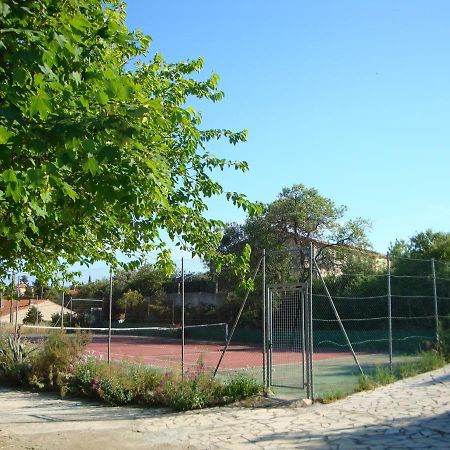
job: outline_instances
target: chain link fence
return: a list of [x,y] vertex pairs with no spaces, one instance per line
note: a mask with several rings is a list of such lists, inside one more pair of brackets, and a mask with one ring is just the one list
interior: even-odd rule
[[314,354],[315,363],[314,372],[316,395],[320,396],[339,389],[344,392],[353,390],[361,374],[371,374],[379,367],[394,368],[396,364],[413,361],[421,351],[429,350],[436,347],[439,335],[439,320],[448,320],[450,279],[447,265],[438,261],[397,257],[343,247],[332,247],[317,250],[317,269],[313,282],[313,306]]
[[[144,297],[135,313],[118,309],[119,284],[124,276],[113,279],[112,329],[108,327],[109,303],[109,280],[105,279],[105,287],[92,297],[90,304],[86,299],[78,300],[75,293],[65,298],[65,305],[69,310],[102,309],[97,322],[86,327],[93,333],[93,342],[89,350],[100,356],[143,363],[166,370],[203,371],[222,377],[243,373],[254,377],[277,395],[318,398],[337,390],[350,393],[358,383],[361,373],[370,374],[378,367],[394,368],[397,364],[414,360],[420,351],[435,348],[442,325],[450,328],[450,264],[441,261],[396,257],[345,247],[316,245],[312,254],[309,247],[270,252],[253,251],[249,275],[253,280],[253,290],[243,289],[236,274],[230,269],[218,273],[206,272],[197,260],[184,259],[176,262],[176,275],[153,295]],[[62,323],[66,329],[74,324],[70,315]]]

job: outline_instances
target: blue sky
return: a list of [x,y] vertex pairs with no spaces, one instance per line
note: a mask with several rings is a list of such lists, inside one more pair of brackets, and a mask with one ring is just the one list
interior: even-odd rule
[[[384,252],[396,238],[406,238],[426,228],[449,231],[450,215],[449,195],[450,139],[450,29],[448,22],[450,3],[445,1],[293,1],[230,0],[223,2],[196,0],[160,1],[128,0],[128,23],[130,28],[139,28],[152,37],[152,51],[161,53],[170,62],[202,56],[205,61],[204,77],[214,72],[221,76],[220,87],[226,92],[224,101],[214,104],[200,104],[205,127],[223,127],[249,130],[248,142],[235,148],[226,144],[213,145],[210,149],[221,155],[249,161],[250,171],[242,176],[230,171],[219,177],[226,188],[246,193],[250,199],[271,202],[283,186],[301,183],[318,188],[322,194],[347,207],[349,217],[361,216],[373,222],[370,238],[376,250]],[[228,221],[242,221],[245,215],[223,201],[211,201],[210,215]]]
[[[249,141],[235,148],[225,143],[211,146],[210,150],[233,159],[243,159],[249,162],[250,171],[242,176],[230,171],[218,176],[226,188],[247,194],[250,199],[271,202],[284,186],[300,183],[318,188],[322,194],[348,207],[348,217],[360,216],[371,220],[374,226],[369,236],[376,250],[386,252],[390,243],[397,238],[406,238],[427,228],[450,232],[449,178],[450,158],[450,28],[448,24],[450,5],[449,1],[379,0],[300,1],[230,0],[219,2],[200,0],[180,0],[166,1],[128,0],[128,24],[130,28],[139,28],[152,37],[152,51],[161,53],[171,62],[202,56],[205,60],[204,77],[217,72],[221,78],[220,87],[226,92],[224,102],[194,105],[204,113],[204,127],[224,127],[236,130],[248,128]],[[246,215],[224,201],[213,200],[209,215],[227,221],[242,221]]]

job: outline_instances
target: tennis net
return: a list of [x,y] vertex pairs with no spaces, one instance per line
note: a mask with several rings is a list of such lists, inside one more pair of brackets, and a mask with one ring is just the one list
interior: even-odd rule
[[[111,335],[110,357],[114,360],[124,360],[133,361],[166,369],[180,367],[182,360],[182,327],[112,327]],[[214,366],[227,339],[228,323],[214,323],[212,324],[189,325],[185,326],[185,357],[184,364],[186,368],[200,364],[208,368]],[[90,334],[91,341],[87,348],[87,352],[94,356],[101,358],[106,358],[108,354],[108,345],[109,327],[64,327],[64,331],[69,334],[73,334],[77,332],[85,332]],[[62,328],[47,326],[21,325],[20,332],[33,340],[44,339],[52,332],[58,332]]]

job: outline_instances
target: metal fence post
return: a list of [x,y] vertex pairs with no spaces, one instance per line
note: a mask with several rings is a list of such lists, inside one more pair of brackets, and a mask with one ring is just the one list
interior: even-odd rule
[[433,257],[431,261],[432,263],[432,267],[433,287],[434,309],[435,323],[436,345],[439,345],[439,322],[438,305],[437,288],[436,279],[435,264],[435,260]]
[[387,257],[387,272],[388,278],[387,276],[388,299],[388,318],[389,340],[389,365],[391,374],[393,370],[393,348],[392,325],[392,306],[391,283],[391,273],[390,256],[388,252]]
[[309,354],[309,360],[310,382],[310,399],[314,401],[314,388],[313,365],[313,356],[314,352],[313,341],[313,285],[314,265],[315,259],[314,250],[314,246],[312,241],[310,241],[310,263],[309,286],[309,304],[310,302],[309,311],[309,331],[310,335],[309,342],[310,349]]
[[11,278],[11,282],[10,301],[10,313],[9,318],[10,320],[10,324],[13,324],[13,306],[14,294],[15,276],[15,272],[12,272]]
[[181,263],[181,273],[182,279],[181,294],[182,306],[181,304],[182,312],[182,316],[181,318],[182,326],[181,361],[181,366],[182,378],[184,378],[185,364],[185,285],[184,262],[184,258],[182,258]]
[[263,365],[263,372],[262,376],[264,389],[267,395],[266,378],[266,278],[265,280],[266,272],[266,252],[263,248],[262,272],[262,317],[263,351],[263,357],[262,361]]
[[110,364],[111,358],[111,346],[112,324],[112,298],[113,284],[113,280],[112,269],[110,269],[109,298],[109,313],[108,334],[108,364]]
[[[14,296],[16,297],[15,308],[15,332],[17,335],[18,331],[18,319],[19,311],[20,299],[18,293],[18,287],[16,284],[15,273],[13,278],[14,290]],[[19,279],[19,275],[17,275],[18,277],[18,281]]]
[[65,300],[64,289],[64,283],[63,285],[62,293],[61,308],[61,330],[63,330],[64,326],[64,304]]

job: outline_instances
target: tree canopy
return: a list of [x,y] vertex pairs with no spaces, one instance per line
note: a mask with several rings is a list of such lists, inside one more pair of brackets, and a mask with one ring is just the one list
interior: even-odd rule
[[366,233],[369,222],[360,218],[343,221],[347,207],[337,205],[330,199],[323,196],[314,188],[308,188],[301,184],[297,184],[283,189],[276,200],[264,206],[263,214],[256,216],[249,216],[243,225],[232,223],[226,225],[219,249],[225,253],[237,251],[241,251],[246,243],[250,243],[253,249],[260,252],[263,248],[269,251],[296,247],[307,246],[311,240],[321,245],[326,244],[345,246],[356,246],[365,248],[369,246]]
[[246,139],[246,132],[201,128],[201,114],[188,105],[191,98],[219,101],[224,95],[218,88],[218,76],[214,75],[200,82],[195,74],[201,70],[203,62],[199,59],[169,64],[159,54],[151,55],[149,49],[150,38],[140,32],[126,29],[124,4],[117,0],[69,0],[62,2],[47,0],[28,2],[21,0],[2,0],[0,7],[0,277],[13,268],[44,278],[76,261],[87,264],[101,259],[115,265],[117,251],[134,258],[154,249],[162,262],[170,261],[162,230],[181,247],[201,255],[212,255],[220,240],[219,222],[204,218],[207,197],[223,194],[236,205],[253,213],[259,208],[237,192],[225,192],[211,174],[214,169],[232,168],[247,171],[247,163],[215,157],[207,148],[210,141],[225,137],[232,145]]
[[450,261],[450,233],[438,232],[434,232],[430,229],[415,234],[408,240],[396,240],[394,244],[391,246],[389,251],[392,256],[397,256],[409,258],[433,258],[444,261]]
[[[346,248],[370,248],[366,233],[369,225],[368,221],[360,218],[345,220],[346,207],[337,205],[332,200],[321,195],[317,189],[307,187],[301,184],[296,184],[292,186],[284,188],[274,201],[265,205],[262,214],[258,216],[248,216],[244,224],[231,223],[226,225],[220,245],[219,250],[225,254],[233,253],[239,254],[247,244],[251,245],[254,266],[265,248],[269,256],[266,261],[267,275],[272,282],[279,281],[288,276],[294,266],[299,272],[305,268],[306,257],[303,251],[298,252],[300,257],[279,253],[280,250],[302,249],[308,246],[311,239],[319,249],[329,245],[341,249],[333,252],[333,258],[348,259]],[[225,273],[220,276],[222,283],[235,283],[236,279],[233,274]]]

